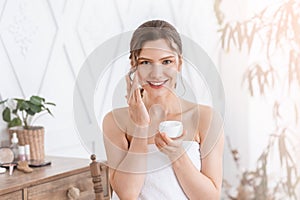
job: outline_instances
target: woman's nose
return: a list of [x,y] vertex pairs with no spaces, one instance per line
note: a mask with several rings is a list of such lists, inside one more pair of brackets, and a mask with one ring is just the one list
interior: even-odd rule
[[163,70],[163,66],[162,66],[158,64],[153,64],[151,68],[151,71],[150,76],[153,78],[159,78],[162,74]]

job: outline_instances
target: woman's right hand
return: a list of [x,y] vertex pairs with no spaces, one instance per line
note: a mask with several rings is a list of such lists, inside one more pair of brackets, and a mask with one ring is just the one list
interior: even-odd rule
[[139,85],[138,77],[135,73],[132,83],[129,76],[126,76],[127,90],[127,95],[126,95],[128,106],[129,104],[129,115],[133,123],[138,127],[148,127],[150,123],[150,117],[148,112],[142,99],[140,90]]

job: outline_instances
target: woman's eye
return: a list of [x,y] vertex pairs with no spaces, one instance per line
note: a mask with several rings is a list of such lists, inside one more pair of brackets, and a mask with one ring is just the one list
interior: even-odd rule
[[146,65],[151,63],[148,61],[141,61],[140,64],[142,65]]
[[174,61],[170,60],[164,60],[162,64],[167,65],[172,63]]

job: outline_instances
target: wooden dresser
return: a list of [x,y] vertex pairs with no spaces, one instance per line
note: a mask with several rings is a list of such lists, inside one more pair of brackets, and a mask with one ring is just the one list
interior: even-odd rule
[[89,167],[90,160],[86,159],[55,157],[46,157],[46,160],[50,160],[52,164],[48,166],[33,168],[34,172],[26,174],[15,169],[13,175],[9,177],[8,171],[4,174],[0,174],[0,200],[45,200],[52,199],[59,200],[72,199],[68,197],[68,192],[76,191],[80,191],[80,197],[75,199],[85,199],[83,200],[96,199],[93,190],[93,185]]

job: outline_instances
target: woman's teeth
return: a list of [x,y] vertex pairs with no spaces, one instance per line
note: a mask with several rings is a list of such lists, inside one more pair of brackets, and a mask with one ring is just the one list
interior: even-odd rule
[[165,81],[160,81],[162,82],[149,82],[150,84],[155,86],[159,86],[165,83]]

